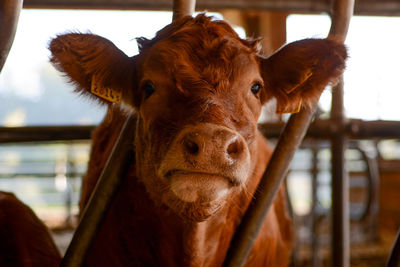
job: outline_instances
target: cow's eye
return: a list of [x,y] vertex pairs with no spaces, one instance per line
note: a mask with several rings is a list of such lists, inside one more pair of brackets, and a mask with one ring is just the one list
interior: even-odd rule
[[155,89],[153,84],[149,82],[146,82],[142,87],[143,90],[145,94],[145,99],[146,99],[152,95],[154,93]]
[[258,94],[261,88],[261,87],[260,83],[254,83],[251,87],[251,92],[256,95],[257,94]]

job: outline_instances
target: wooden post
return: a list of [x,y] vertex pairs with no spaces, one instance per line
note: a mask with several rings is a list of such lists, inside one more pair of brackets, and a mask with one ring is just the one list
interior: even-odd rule
[[265,55],[270,55],[286,43],[286,19],[288,15],[288,12],[266,11],[251,11],[229,10],[220,11],[225,19],[233,24],[244,28],[247,37],[254,38],[263,37],[262,44],[263,51]]

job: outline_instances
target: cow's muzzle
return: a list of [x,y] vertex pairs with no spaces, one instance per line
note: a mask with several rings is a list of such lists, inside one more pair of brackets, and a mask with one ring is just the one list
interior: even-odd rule
[[200,201],[200,202],[217,200],[223,197],[228,193],[230,188],[239,186],[244,184],[249,175],[250,163],[250,156],[247,144],[242,136],[238,133],[224,126],[207,123],[204,123],[193,126],[188,126],[180,132],[173,142],[161,164],[158,175],[168,180],[171,189],[176,196],[183,201],[190,202]]

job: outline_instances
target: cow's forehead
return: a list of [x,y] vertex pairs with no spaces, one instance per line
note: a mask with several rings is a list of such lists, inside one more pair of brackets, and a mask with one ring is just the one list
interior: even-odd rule
[[192,79],[193,81],[200,80],[206,81],[215,87],[220,80],[226,80],[232,82],[251,65],[257,65],[256,54],[243,45],[237,40],[229,38],[225,39],[220,39],[207,42],[200,40],[197,42],[190,42],[170,40],[161,41],[146,51],[143,60],[143,73],[152,72],[164,74],[169,78],[174,77],[181,79],[186,77]]
[[210,18],[202,14],[194,18],[187,18],[171,24],[167,26],[156,34],[154,38],[150,40],[143,38],[138,39],[139,48],[144,57],[151,57],[153,62],[165,63],[170,65],[174,61],[180,62],[185,61],[198,64],[203,63],[207,65],[221,60],[230,61],[238,54],[243,52],[257,54],[258,52],[258,41],[246,40],[240,38],[230,25],[223,21],[214,21]]
[[144,61],[142,71],[141,80],[150,81],[154,83],[158,83],[169,84],[176,88],[180,88],[184,91],[186,88],[214,91],[227,91],[236,84],[241,83],[250,83],[256,81],[262,81],[256,55],[235,47],[229,47],[229,43],[224,47],[219,47],[198,53],[193,48],[182,49],[180,53],[172,52],[162,45],[153,47]]
[[229,24],[223,21],[213,20],[212,17],[208,17],[203,14],[200,14],[194,18],[186,17],[173,22],[157,32],[156,36],[152,39],[140,38],[137,39],[140,51],[144,50],[163,40],[170,40],[192,42],[198,42],[198,40],[208,41],[210,38],[211,40],[218,39],[224,39],[229,37],[241,40],[238,35]]
[[226,23],[222,21],[213,21],[208,17],[201,15],[194,18],[188,19],[179,25],[171,24],[162,30],[151,40],[142,39],[138,41],[141,48],[141,69],[140,82],[149,80],[155,83],[175,83],[170,86],[184,90],[187,88],[213,91],[214,90],[224,91],[230,88],[235,81],[245,72],[258,75],[257,79],[259,78],[257,58],[258,53],[257,42],[242,40],[232,28]]
[[147,67],[147,65],[178,68],[183,66],[191,66],[194,68],[200,68],[198,71],[207,67],[212,67],[216,68],[223,67],[230,65],[234,62],[239,65],[248,64],[251,58],[255,58],[256,54],[251,51],[235,39],[228,38],[226,39],[220,39],[207,42],[200,40],[196,42],[176,41],[172,40],[160,41],[144,53],[143,58],[143,62]]

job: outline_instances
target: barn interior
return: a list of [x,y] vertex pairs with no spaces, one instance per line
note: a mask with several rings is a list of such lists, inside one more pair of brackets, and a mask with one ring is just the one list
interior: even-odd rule
[[[400,3],[395,0],[357,0],[346,41],[350,56],[346,71],[337,88],[327,88],[321,97],[317,111],[302,143],[295,155],[285,180],[297,238],[290,266],[386,266],[400,225],[400,111],[397,102],[400,96],[398,70],[400,39],[397,34],[400,24]],[[151,37],[160,29],[172,21],[173,0],[19,0],[10,2],[23,8],[14,22],[1,20],[0,33],[2,39],[8,27],[16,27],[16,34],[8,58],[2,56],[0,62],[4,65],[0,77],[0,190],[12,192],[32,208],[51,230],[61,251],[65,253],[78,223],[78,206],[82,180],[89,157],[91,133],[104,116],[104,109],[72,94],[73,88],[48,62],[47,42],[58,33],[69,31],[93,32],[111,40],[130,56],[138,53],[134,38],[142,36]],[[332,2],[327,0],[196,0],[196,12],[205,12],[233,24],[241,37],[262,38],[262,51],[269,56],[285,43],[304,38],[327,36],[331,22]],[[270,103],[265,109],[258,129],[275,145],[290,116],[284,115],[270,115],[275,103]],[[10,4],[3,0],[0,9],[2,14]]]

